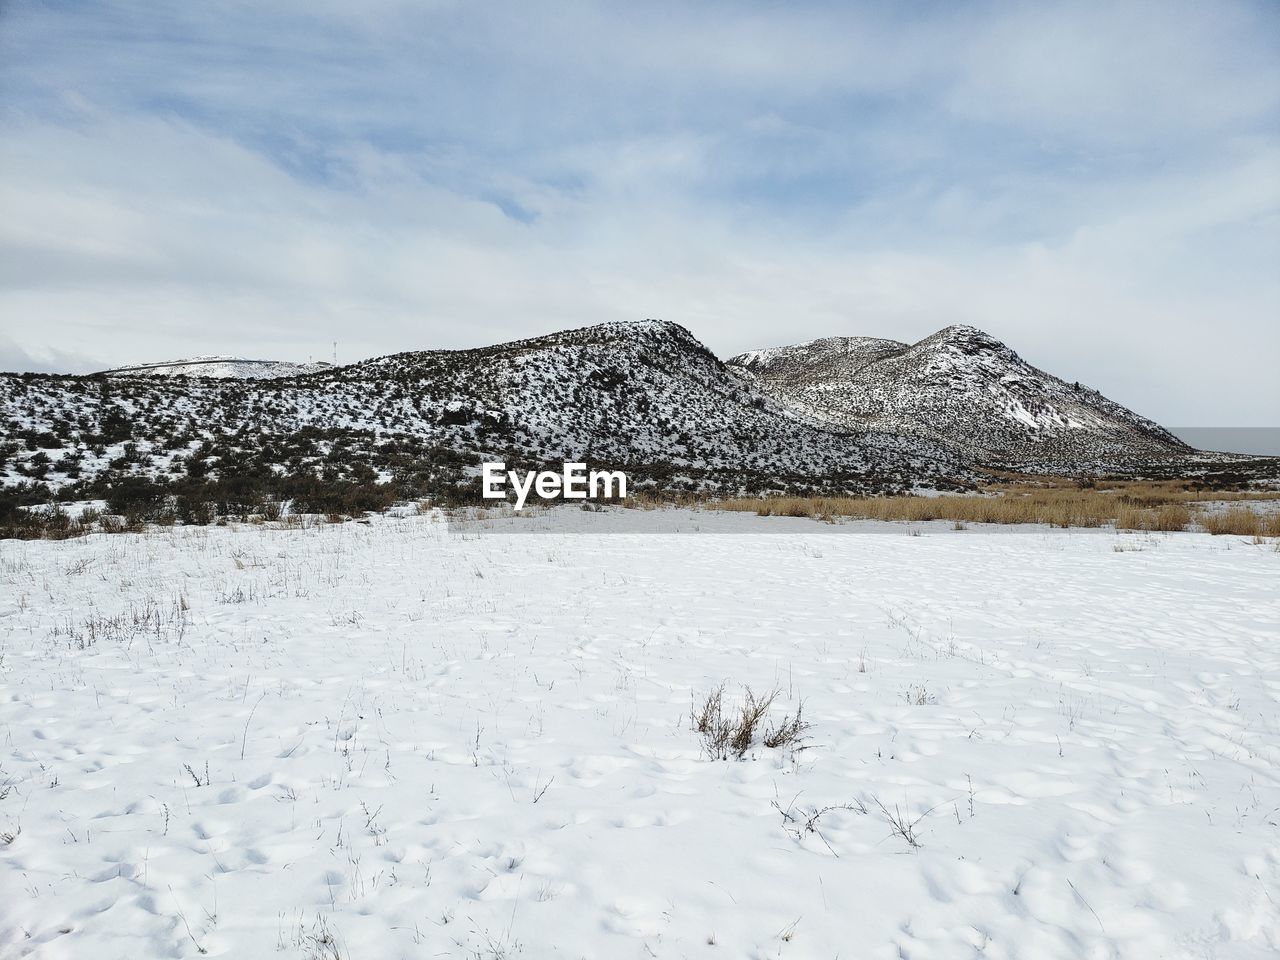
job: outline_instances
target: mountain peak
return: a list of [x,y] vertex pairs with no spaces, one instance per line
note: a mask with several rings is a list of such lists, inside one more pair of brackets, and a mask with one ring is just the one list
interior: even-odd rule
[[1185,451],[1185,446],[1156,424],[1092,391],[1082,390],[1030,365],[1005,344],[973,325],[956,323],[910,345],[859,338],[833,338],[746,354],[728,361],[755,379],[777,402],[820,423],[843,428],[870,427],[934,437],[969,449],[982,461],[995,464],[1041,464],[1068,473],[1108,458],[1113,461]]
[[640,338],[669,339],[685,344],[695,344],[702,349],[706,349],[690,330],[677,322],[659,319],[611,321],[596,325],[582,328],[576,332],[584,333],[594,331],[614,334],[624,338]]
[[933,335],[935,337],[994,340],[994,338],[978,327],[968,324],[952,324],[943,328]]
[[954,324],[946,327],[920,341],[916,346],[933,345],[943,345],[952,347],[966,353],[975,353],[983,351],[1014,353],[1007,345],[979,328],[968,324]]

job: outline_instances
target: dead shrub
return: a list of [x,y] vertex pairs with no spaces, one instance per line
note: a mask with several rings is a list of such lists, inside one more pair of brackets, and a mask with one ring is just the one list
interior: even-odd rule
[[767,747],[800,749],[808,726],[802,716],[802,705],[794,716],[785,715],[780,723],[763,726],[768,714],[779,693],[777,687],[759,696],[747,686],[743,687],[742,697],[736,705],[727,704],[725,694],[726,684],[722,683],[707,694],[700,705],[695,700],[690,713],[692,729],[702,737],[704,753],[712,760],[742,759],[757,740]]
[[916,828],[933,810],[928,811],[913,819],[909,814],[902,811],[896,803],[891,811],[877,796],[874,801],[890,827],[892,835],[900,838],[905,841],[912,850],[919,849],[921,844]]
[[772,749],[787,748],[794,750],[805,749],[803,744],[809,725],[803,718],[803,701],[797,707],[795,715],[784,715],[782,721],[776,725],[771,722],[763,735],[762,742],[765,746]]

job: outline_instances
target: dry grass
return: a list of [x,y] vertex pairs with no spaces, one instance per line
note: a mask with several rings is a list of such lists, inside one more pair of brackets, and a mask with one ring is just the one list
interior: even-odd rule
[[1242,506],[1234,506],[1220,512],[1204,512],[1197,518],[1200,525],[1207,533],[1218,535],[1227,534],[1254,537],[1280,537],[1280,513],[1260,514]]
[[1124,506],[1119,508],[1115,518],[1116,529],[1156,531],[1184,531],[1192,521],[1192,510],[1183,503],[1170,503],[1151,508]]
[[1060,481],[1035,483],[1007,483],[990,486],[980,494],[939,496],[734,498],[706,504],[709,508],[768,516],[804,517],[825,520],[839,518],[908,521],[947,520],[960,530],[967,523],[1023,524],[1034,523],[1062,527],[1097,527],[1113,524],[1119,529],[1162,531],[1186,530],[1195,521],[1209,532],[1264,536],[1280,536],[1280,517],[1257,513],[1242,504],[1219,513],[1195,509],[1195,502],[1272,500],[1280,499],[1280,491],[1224,491],[1196,490],[1192,484],[1172,482],[1119,482],[1101,489]]
[[776,688],[759,697],[748,687],[744,687],[742,698],[735,709],[725,703],[725,683],[708,693],[700,705],[695,702],[691,715],[692,728],[702,737],[704,753],[712,760],[742,759],[757,739],[766,747],[800,749],[809,725],[802,719],[802,705],[793,716],[785,716],[780,724],[764,723],[779,692]]

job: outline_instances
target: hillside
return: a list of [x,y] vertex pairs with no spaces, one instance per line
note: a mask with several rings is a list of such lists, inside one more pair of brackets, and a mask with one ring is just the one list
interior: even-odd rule
[[116,375],[109,377],[6,375],[0,378],[0,415],[6,424],[5,483],[38,483],[95,493],[94,484],[129,477],[249,481],[270,486],[278,476],[319,476],[330,482],[393,482],[404,496],[448,492],[473,481],[481,462],[491,458],[529,465],[574,460],[625,468],[662,489],[825,490],[871,491],[954,487],[974,476],[958,456],[936,441],[870,429],[835,430],[793,416],[716,358],[685,329],[673,323],[651,322],[608,324],[474,350],[403,353],[280,380],[229,380]]
[[132,365],[102,371],[102,375],[118,377],[148,376],[157,377],[206,377],[222,379],[268,379],[293,376],[330,369],[333,365],[323,362],[298,363],[285,361],[257,360],[228,356],[200,356],[185,359]]
[[950,326],[912,345],[869,338],[832,338],[744,354],[728,361],[780,404],[816,422],[843,429],[864,426],[902,435],[929,437],[958,446],[980,462],[1014,469],[1049,469],[1065,473],[1122,467],[1141,459],[1186,455],[1190,449],[1162,427],[1079,383],[1067,383],[1027,363],[1009,347],[972,326]]
[[200,519],[215,504],[219,515],[250,515],[269,502],[291,501],[310,512],[353,514],[411,498],[476,499],[480,464],[498,459],[525,469],[578,461],[630,473],[633,491],[744,493],[898,493],[970,489],[997,469],[1075,475],[1123,474],[1236,483],[1274,475],[1280,460],[1195,454],[1159,427],[1092,391],[1051,377],[974,328],[949,328],[912,346],[864,338],[826,340],[719,360],[687,330],[671,322],[611,323],[471,350],[408,352],[286,377],[153,376],[150,372],[86,376],[0,374],[0,479],[8,511],[51,500],[106,500],[114,513]]

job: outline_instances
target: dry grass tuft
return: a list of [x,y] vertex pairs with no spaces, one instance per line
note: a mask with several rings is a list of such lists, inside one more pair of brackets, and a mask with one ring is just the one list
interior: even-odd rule
[[1233,506],[1224,511],[1218,512],[1202,512],[1197,519],[1200,525],[1206,532],[1216,535],[1237,535],[1257,538],[1270,537],[1280,537],[1280,513],[1259,514],[1243,506]]
[[[735,709],[726,704],[725,687],[723,683],[707,694],[700,706],[695,702],[691,714],[692,727],[702,738],[704,751],[709,758],[716,760],[742,759],[757,740],[769,711],[779,694],[776,688],[761,696],[744,686],[742,698]],[[759,738],[765,747],[800,749],[808,724],[802,719],[802,705],[794,716],[786,715],[778,725],[770,723]]]
[[1182,503],[1171,503],[1152,508],[1144,508],[1129,506],[1121,506],[1115,518],[1116,529],[1152,531],[1181,531],[1186,529],[1192,520],[1192,511]]
[[796,749],[803,749],[803,745],[809,725],[803,718],[803,702],[797,706],[795,716],[785,715],[780,723],[775,726],[772,722],[762,737],[762,743],[767,747],[773,749],[787,748]]

